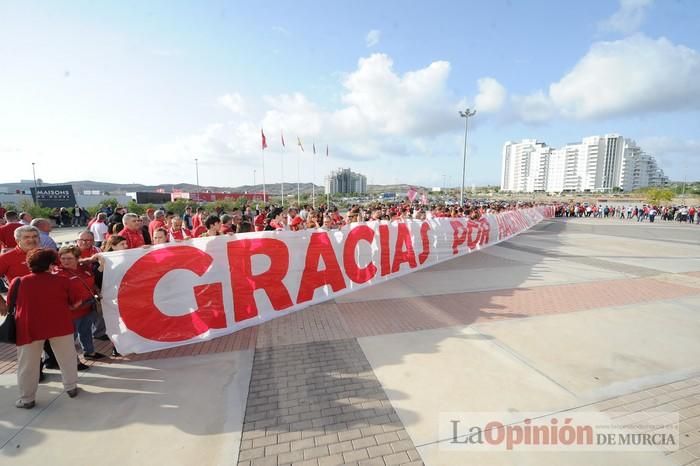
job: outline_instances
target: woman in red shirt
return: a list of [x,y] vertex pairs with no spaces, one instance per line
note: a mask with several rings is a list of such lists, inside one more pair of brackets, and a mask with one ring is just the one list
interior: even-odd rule
[[35,398],[39,382],[40,364],[44,341],[49,340],[61,369],[64,387],[70,398],[78,395],[77,380],[76,354],[74,343],[71,307],[80,301],[73,293],[68,279],[64,276],[50,273],[49,268],[56,262],[57,256],[56,252],[50,249],[36,249],[28,254],[26,262],[32,274],[17,278],[12,281],[8,295],[15,306],[15,317],[17,329],[18,377],[20,397],[15,404],[18,408],[32,409],[35,405]]
[[83,353],[84,358],[90,360],[97,360],[105,358],[104,354],[95,352],[92,334],[92,327],[96,317],[96,300],[100,298],[95,283],[95,278],[90,268],[79,266],[80,252],[79,248],[75,246],[62,246],[58,252],[59,260],[61,265],[57,268],[57,273],[69,279],[72,294],[78,298],[80,306],[72,310],[74,332],[78,337]]

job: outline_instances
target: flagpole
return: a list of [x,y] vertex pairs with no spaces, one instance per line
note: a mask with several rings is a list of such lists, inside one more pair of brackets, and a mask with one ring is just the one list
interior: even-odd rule
[[267,200],[266,197],[266,193],[265,174],[264,153],[264,148],[261,149],[262,165],[262,174],[263,194],[263,205],[265,205]]
[[314,145],[314,150],[312,154],[312,207],[315,211],[316,208],[315,203],[315,149],[315,142]]
[[284,162],[283,164],[285,150],[283,146],[281,160],[281,191],[282,203],[282,207],[284,207]]
[[301,150],[298,154],[298,167],[297,188],[297,207],[301,209],[300,198],[300,170],[301,154]]
[[328,145],[326,148],[326,169],[328,178],[328,182],[323,186],[325,186],[326,194],[326,210],[328,211],[330,207],[330,172],[328,162]]

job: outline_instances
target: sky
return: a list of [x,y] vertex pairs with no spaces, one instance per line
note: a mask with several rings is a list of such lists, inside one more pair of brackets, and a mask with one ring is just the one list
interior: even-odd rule
[[[465,126],[458,110],[477,109],[469,123],[466,185],[499,184],[503,142],[531,137],[556,147],[593,135],[617,133],[637,141],[645,151],[655,156],[671,180],[700,180],[700,2],[692,0],[547,1],[543,0],[425,1],[199,1],[8,1],[0,2],[0,183],[32,178],[32,161],[38,177],[48,182],[88,179],[99,181],[150,184],[196,182],[195,158],[201,185],[232,186],[283,180],[321,183],[330,169],[348,168],[366,175],[370,184],[406,183],[425,186],[457,186],[461,180]],[[269,148],[261,150],[261,129],[265,132]]]

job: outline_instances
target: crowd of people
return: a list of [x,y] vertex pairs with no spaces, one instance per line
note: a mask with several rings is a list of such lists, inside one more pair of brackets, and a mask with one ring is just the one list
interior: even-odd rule
[[556,212],[556,216],[563,217],[596,218],[605,218],[627,220],[633,220],[639,222],[648,221],[652,224],[658,218],[668,222],[672,221],[684,223],[696,224],[700,225],[700,207],[682,205],[680,206],[658,206],[649,204],[645,204],[640,206],[630,205],[619,205],[615,206],[584,203],[578,204],[561,204],[557,206]]
[[[188,206],[181,215],[162,209],[149,209],[142,215],[127,211],[126,207],[106,208],[85,222],[74,244],[59,246],[51,236],[52,229],[64,223],[51,218],[32,218],[28,212],[4,211],[0,227],[0,289],[8,292],[6,298],[0,297],[0,316],[13,309],[17,325],[18,371],[20,397],[15,404],[20,408],[33,408],[38,384],[44,377],[44,370],[61,369],[65,390],[72,397],[78,396],[77,371],[90,368],[80,358],[76,349],[77,341],[83,359],[89,362],[109,357],[95,351],[94,340],[109,340],[101,313],[100,294],[104,253],[188,240],[195,238],[263,231],[296,231],[308,229],[336,230],[357,222],[422,220],[433,218],[464,218],[477,219],[483,215],[535,206],[529,202],[505,202],[473,201],[458,205],[436,204],[426,205],[405,201],[351,206],[342,213],[337,207],[322,205],[314,209],[308,205],[286,207],[272,205],[256,208],[248,206],[226,212],[220,208],[210,212],[203,206]],[[653,219],[659,210],[651,206],[637,208],[573,205],[557,205],[557,215]],[[660,209],[663,217],[674,219],[680,214],[697,219],[697,209],[667,211]],[[111,357],[120,357],[119,353],[113,348]]]

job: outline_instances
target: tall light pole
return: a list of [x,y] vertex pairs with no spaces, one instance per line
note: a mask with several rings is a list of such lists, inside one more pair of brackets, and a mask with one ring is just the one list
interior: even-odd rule
[[197,202],[200,202],[200,185],[199,181],[198,162],[198,158],[195,158],[196,177],[197,191]]
[[34,183],[35,192],[34,199],[34,203],[37,204],[36,200],[37,192],[37,185],[35,167],[35,162],[32,162],[33,179]]
[[465,118],[465,132],[464,147],[463,160],[462,179],[460,193],[460,205],[463,205],[466,168],[467,145],[468,123],[469,117],[473,117],[476,113],[476,110],[471,110],[468,108],[464,111],[459,111],[459,116]]

